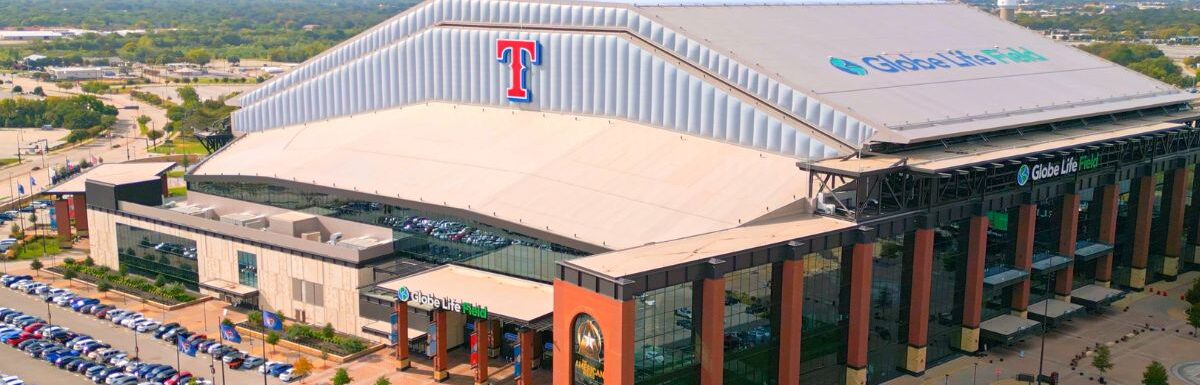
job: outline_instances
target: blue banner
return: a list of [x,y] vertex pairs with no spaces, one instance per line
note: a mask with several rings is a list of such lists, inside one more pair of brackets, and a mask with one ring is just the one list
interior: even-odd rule
[[521,345],[517,345],[513,347],[514,353],[515,361],[514,370],[514,379],[518,379],[521,378],[522,372],[522,364],[521,366],[522,358],[522,350]]
[[279,331],[283,331],[283,322],[281,318],[278,314],[271,312],[267,311],[263,311],[263,327],[269,330]]
[[182,336],[177,336],[177,344],[180,351],[189,356],[194,357],[196,356],[198,348],[198,344],[194,344],[190,345],[186,343],[186,338]]
[[238,333],[233,325],[222,324],[220,328],[220,332],[223,339],[235,343],[241,343],[242,339],[239,333]]

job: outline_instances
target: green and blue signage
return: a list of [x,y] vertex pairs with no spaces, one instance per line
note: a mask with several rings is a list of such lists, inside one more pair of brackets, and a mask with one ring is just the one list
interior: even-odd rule
[[1100,166],[1100,158],[1099,153],[1079,156],[1069,156],[1051,160],[1029,164],[1021,164],[1016,173],[1016,181],[1018,186],[1025,186],[1031,182],[1063,176],[1071,175],[1076,173],[1095,169]]
[[488,310],[486,306],[481,306],[456,299],[445,297],[441,297],[419,291],[413,291],[406,287],[401,287],[397,290],[396,299],[400,302],[413,302],[430,308],[461,313],[465,315],[481,319],[486,319],[488,315]]
[[902,54],[883,54],[858,58],[857,61],[835,57],[828,58],[830,65],[845,73],[856,76],[866,76],[872,72],[888,74],[974,68],[1050,61],[1048,58],[1024,47],[1010,47],[1002,49],[986,49],[975,51],[956,49],[930,55]]

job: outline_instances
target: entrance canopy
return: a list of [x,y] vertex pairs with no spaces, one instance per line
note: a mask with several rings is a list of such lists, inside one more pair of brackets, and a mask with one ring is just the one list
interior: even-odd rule
[[175,162],[149,162],[145,163],[108,163],[97,166],[54,187],[46,191],[47,194],[57,195],[78,194],[85,194],[85,181],[92,180],[114,185],[119,185],[142,182],[159,179],[169,170],[175,166]]
[[1056,299],[1049,299],[1030,305],[1028,309],[1030,316],[1035,318],[1040,319],[1044,322],[1057,320],[1061,318],[1067,318],[1082,310],[1082,306]]
[[549,319],[553,310],[553,290],[551,285],[454,265],[446,265],[417,274],[385,282],[376,287],[398,294],[398,299],[407,300],[409,306],[426,309],[455,310],[455,303],[458,310],[477,318],[496,318],[527,326]]
[[1097,285],[1091,284],[1072,291],[1072,301],[1093,308],[1112,303],[1125,297],[1125,292],[1118,290]]
[[1040,323],[1036,321],[1008,314],[1005,314],[982,322],[980,326],[986,339],[997,342],[1006,344],[1018,339],[1033,332]]

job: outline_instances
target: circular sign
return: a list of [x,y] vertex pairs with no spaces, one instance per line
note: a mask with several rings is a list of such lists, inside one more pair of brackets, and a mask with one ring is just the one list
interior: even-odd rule
[[1019,186],[1023,186],[1027,184],[1030,179],[1031,174],[1030,173],[1030,169],[1028,165],[1022,165],[1019,169],[1017,173],[1017,182]]
[[844,72],[857,76],[863,76],[867,74],[867,70],[861,66],[857,64],[841,58],[831,57],[829,61],[832,66]]
[[411,293],[407,287],[402,287],[398,289],[396,296],[397,300],[401,302],[408,302],[411,298]]

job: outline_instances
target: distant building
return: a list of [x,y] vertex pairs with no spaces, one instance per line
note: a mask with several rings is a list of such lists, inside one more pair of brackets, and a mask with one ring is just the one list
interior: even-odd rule
[[58,39],[63,37],[62,33],[51,31],[0,31],[0,40],[13,41],[26,41],[49,40]]
[[22,59],[22,62],[27,63],[34,62],[46,59],[48,57],[47,56],[35,54],[30,54],[32,55],[27,56]]
[[54,80],[81,80],[98,79],[103,78],[106,74],[106,70],[100,67],[49,67],[46,70]]
[[320,27],[319,26],[318,24],[309,24],[302,26],[302,28],[305,31],[312,31]]

